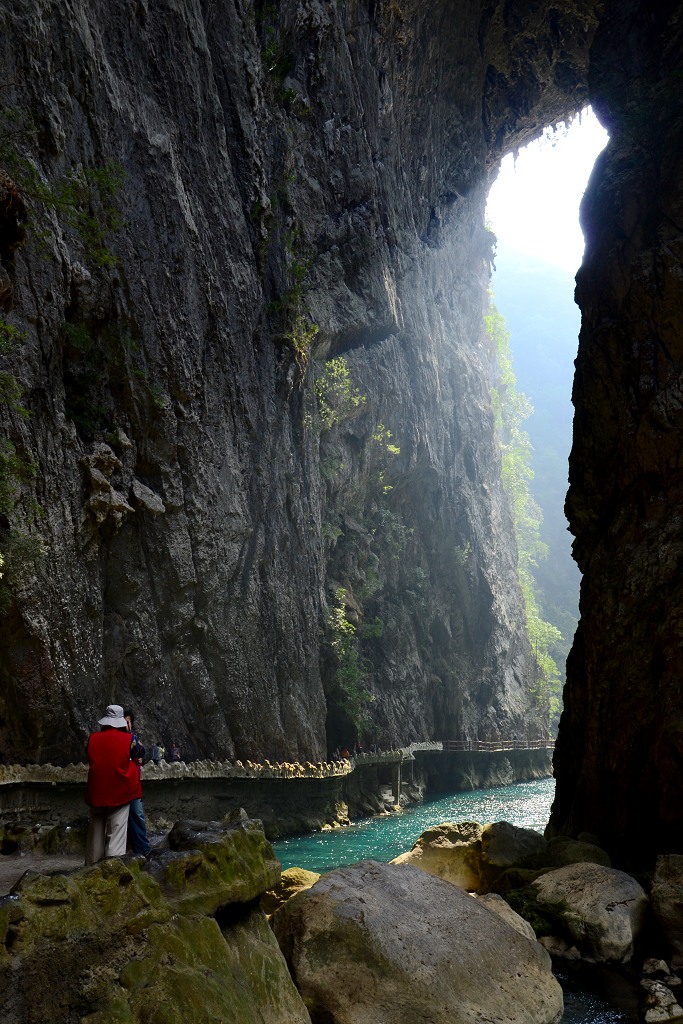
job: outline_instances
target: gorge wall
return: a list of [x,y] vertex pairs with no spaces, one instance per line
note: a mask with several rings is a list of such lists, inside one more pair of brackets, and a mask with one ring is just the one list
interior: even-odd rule
[[[5,359],[23,388],[28,418],[6,401],[1,412],[12,452],[37,468],[10,476],[11,501],[2,521],[9,597],[0,627],[0,746],[6,761],[80,761],[86,735],[108,701],[134,704],[143,735],[180,743],[184,756],[320,758],[328,743],[350,742],[359,720],[382,745],[440,736],[513,735],[545,725],[529,688],[532,670],[491,405],[492,353],[482,328],[492,242],[483,225],[488,173],[502,152],[583,103],[592,4],[545,3],[281,2],[175,0],[163,5],[72,2],[53,7],[20,0],[2,13],[4,208],[3,321],[27,336]],[[78,167],[97,174],[86,209],[95,227],[40,190]],[[110,192],[124,220],[98,250]],[[28,210],[27,244],[18,246],[24,203]],[[31,538],[39,537],[46,555],[31,562]],[[116,192],[112,160],[126,177]]]
[[[576,419],[568,510],[583,578],[581,614],[555,762],[558,786],[552,829],[597,832],[606,844],[630,834],[657,795],[651,845],[680,842],[682,756],[680,709],[680,315],[680,3],[512,0],[249,3],[245,0],[45,4],[19,0],[1,16],[2,185],[0,238],[3,366],[25,389],[20,402],[4,376],[1,514],[7,593],[0,629],[0,748],[6,761],[80,761],[85,736],[109,700],[135,704],[145,736],[179,741],[185,756],[321,758],[328,743],[349,742],[359,722],[383,744],[544,728],[529,682],[533,674],[493,425],[493,356],[482,326],[493,241],[483,226],[486,189],[499,157],[591,100],[612,135],[583,208],[589,247],[576,292],[584,314],[575,390]],[[112,160],[126,173],[112,200],[125,222],[106,238],[115,263],[98,249],[97,225],[105,221]],[[87,223],[59,189],[60,176],[80,167],[91,172]]]
[[568,664],[565,704],[555,755],[557,793],[551,825],[556,832],[593,832],[624,859],[643,860],[655,853],[680,850],[683,839],[683,719],[681,713],[683,550],[681,546],[681,386],[683,379],[683,297],[681,269],[683,254],[683,154],[680,92],[683,52],[681,4],[667,2],[655,6],[633,2],[609,6],[594,42],[589,79],[592,103],[612,139],[597,164],[581,211],[587,250],[577,281],[577,298],[583,314],[574,390],[575,420],[567,514],[575,537],[574,554],[583,573],[579,628]]

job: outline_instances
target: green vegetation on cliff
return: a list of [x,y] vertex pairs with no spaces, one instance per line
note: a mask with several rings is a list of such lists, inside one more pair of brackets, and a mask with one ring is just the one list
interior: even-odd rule
[[547,546],[541,539],[540,531],[543,515],[530,490],[530,483],[534,475],[531,465],[532,449],[529,435],[521,426],[534,410],[526,396],[517,391],[510,347],[510,335],[504,319],[492,299],[485,320],[486,330],[494,345],[498,368],[497,384],[493,395],[496,423],[501,445],[503,483],[510,502],[518,549],[518,575],[525,603],[527,629],[535,661],[532,692],[540,711],[549,713],[551,727],[556,726],[561,706],[561,678],[553,653],[563,640],[560,630],[542,618],[533,573],[540,560],[547,558]]
[[[124,222],[116,200],[124,181],[123,168],[115,161],[100,166],[72,168],[50,180],[42,173],[35,160],[26,154],[40,151],[38,128],[31,115],[9,106],[2,106],[0,110],[0,168],[8,177],[4,186],[12,194],[19,220],[27,223],[30,235],[41,241],[46,239],[48,231],[41,217],[46,212],[52,212],[62,226],[72,230],[80,241],[87,262],[102,267],[116,266],[117,260],[107,244],[108,235],[121,229]],[[22,244],[25,239],[23,235],[15,240],[15,245]]]

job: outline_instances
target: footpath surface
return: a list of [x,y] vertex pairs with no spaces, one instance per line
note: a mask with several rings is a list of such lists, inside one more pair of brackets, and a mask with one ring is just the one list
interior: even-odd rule
[[84,865],[84,859],[82,854],[72,854],[68,855],[36,853],[0,855],[0,897],[9,893],[14,885],[27,870],[48,874],[69,871]]

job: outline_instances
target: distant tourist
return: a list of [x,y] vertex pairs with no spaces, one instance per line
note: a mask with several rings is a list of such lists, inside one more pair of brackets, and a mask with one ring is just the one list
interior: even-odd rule
[[362,745],[359,739],[357,739],[354,746],[354,751],[355,755],[359,755],[364,753]]
[[181,762],[181,752],[179,747],[175,743],[171,743],[169,750],[169,762]]
[[165,749],[161,743],[157,742],[152,746],[151,755],[151,759],[154,764],[158,766],[162,760],[165,756]]
[[[151,845],[148,838],[141,792],[139,797],[131,801],[129,809],[128,826],[128,838],[133,854],[147,856],[151,851]],[[134,725],[135,718],[134,712],[127,707],[124,711],[124,716],[128,724],[128,728],[131,735],[131,759],[136,765],[139,777],[145,754],[145,748],[140,742],[135,732]]]
[[342,747],[341,752],[340,750],[340,755],[342,759],[347,759],[351,756],[349,751],[347,747]]
[[131,737],[122,707],[118,705],[109,705],[105,714],[98,722],[102,729],[90,735],[87,746],[87,756],[89,767],[85,798],[89,808],[89,818],[85,858],[86,865],[91,865],[105,858],[125,855],[128,818],[130,801],[142,796],[139,768],[131,758]]

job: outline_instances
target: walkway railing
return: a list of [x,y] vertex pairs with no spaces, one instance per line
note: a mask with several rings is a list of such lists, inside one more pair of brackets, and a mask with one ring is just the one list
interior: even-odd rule
[[443,751],[487,751],[549,749],[554,749],[556,741],[549,739],[518,739],[510,740],[497,739],[493,740],[442,740]]
[[[286,763],[227,761],[208,760],[155,765],[150,762],[142,768],[143,782],[184,779],[238,778],[265,779],[269,778],[292,779],[300,778],[321,779],[351,774],[354,768],[414,761],[416,752],[487,751],[554,749],[554,741],[545,739],[523,740],[496,740],[453,740],[418,742],[393,750],[366,752],[334,762],[304,763]],[[50,765],[0,765],[0,786],[28,783],[70,784],[75,783],[84,784],[87,778],[88,768],[84,763],[62,767]]]

